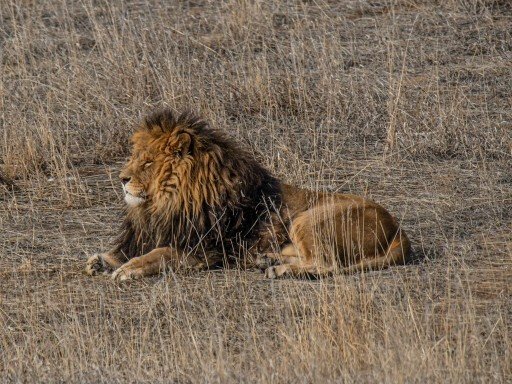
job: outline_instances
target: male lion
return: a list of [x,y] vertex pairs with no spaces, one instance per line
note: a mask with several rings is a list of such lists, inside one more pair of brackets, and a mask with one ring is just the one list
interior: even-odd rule
[[93,256],[87,261],[86,272],[91,275],[113,271],[112,278],[118,281],[156,274],[166,269],[177,270],[197,270],[220,266],[266,266],[265,276],[272,278],[283,276],[325,276],[336,271],[348,273],[368,269],[377,269],[404,263],[410,251],[409,240],[395,218],[377,203],[352,195],[309,191],[282,183],[274,177],[247,152],[241,149],[221,132],[210,128],[208,124],[187,112],[176,118],[171,111],[165,110],[148,117],[133,136],[133,151],[130,159],[120,174],[127,206],[122,230],[112,251]]

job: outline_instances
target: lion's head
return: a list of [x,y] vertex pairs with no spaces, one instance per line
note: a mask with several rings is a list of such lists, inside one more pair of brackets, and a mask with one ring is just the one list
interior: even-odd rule
[[247,152],[243,150],[221,132],[210,128],[206,122],[188,113],[175,117],[171,111],[165,110],[149,116],[132,136],[132,155],[120,174],[127,206],[123,235],[118,240],[119,249],[129,257],[140,254],[142,250],[164,245],[183,247],[195,246],[200,242],[209,246],[225,247],[225,242],[235,239],[242,240],[248,236],[255,223],[269,209],[264,199],[269,198],[279,203],[280,189],[278,181]]
[[[132,138],[132,153],[129,160],[120,173],[126,203],[131,207],[146,205],[153,208],[164,200],[170,200],[173,196],[177,199],[179,181],[187,176],[194,157],[193,137],[207,126],[204,122],[190,115],[185,114],[176,119],[170,111],[164,111],[147,118],[140,128],[136,131]],[[182,188],[181,193],[185,192]]]

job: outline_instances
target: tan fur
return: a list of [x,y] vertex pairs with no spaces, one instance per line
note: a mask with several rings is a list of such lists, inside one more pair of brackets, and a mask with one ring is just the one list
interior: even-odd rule
[[358,196],[341,194],[315,192],[284,185],[283,190],[284,200],[288,216],[290,244],[283,247],[280,253],[268,253],[267,257],[278,260],[279,265],[267,267],[266,276],[272,278],[286,275],[295,276],[307,275],[319,277],[328,275],[335,272],[348,273],[385,268],[391,265],[404,264],[410,251],[410,243],[407,237],[394,218],[381,206],[376,203]]
[[149,117],[134,135],[132,156],[120,174],[124,186],[127,209],[123,227],[114,249],[104,254],[92,256],[87,262],[86,271],[89,275],[115,270],[112,276],[116,281],[158,274],[167,268],[174,271],[203,269],[218,265],[249,266],[256,258],[258,266],[266,266],[266,276],[273,278],[283,276],[324,276],[337,272],[349,273],[404,263],[410,250],[410,243],[396,220],[380,205],[358,196],[309,191],[281,183],[271,175],[249,154],[220,132],[212,129],[203,121],[186,114],[176,118],[168,110]]

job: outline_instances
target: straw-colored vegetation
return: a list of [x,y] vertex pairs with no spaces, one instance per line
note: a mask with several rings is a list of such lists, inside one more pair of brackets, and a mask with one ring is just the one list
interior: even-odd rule
[[[0,4],[0,376],[2,382],[415,382],[511,382],[512,370],[512,4],[506,0],[267,1],[42,1],[2,0]],[[123,203],[117,173],[128,151],[131,128],[145,113],[162,106],[193,109],[261,157],[268,168],[288,182],[312,188],[361,194],[380,202],[401,219],[416,252],[416,263],[377,272],[327,278],[319,281],[285,280],[268,281],[257,271],[212,271],[187,276],[170,274],[118,286],[105,277],[91,278],[81,274],[87,257],[106,248],[117,231]]]

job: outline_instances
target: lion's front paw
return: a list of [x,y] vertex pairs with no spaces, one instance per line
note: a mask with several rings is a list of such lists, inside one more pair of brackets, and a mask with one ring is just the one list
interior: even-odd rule
[[136,257],[131,260],[115,270],[111,276],[113,280],[118,282],[127,280],[136,279],[144,276],[144,267],[140,266]]
[[103,259],[102,255],[100,254],[95,254],[89,258],[86,263],[85,272],[87,274],[91,276],[97,275],[101,273],[109,273],[110,269]]
[[289,266],[289,265],[284,264],[286,265],[280,265],[268,267],[265,271],[265,277],[270,278],[268,279],[273,279],[286,276],[287,275],[291,274],[291,270]]
[[255,259],[254,264],[255,266],[263,272],[274,264],[273,260],[264,254],[258,254]]

